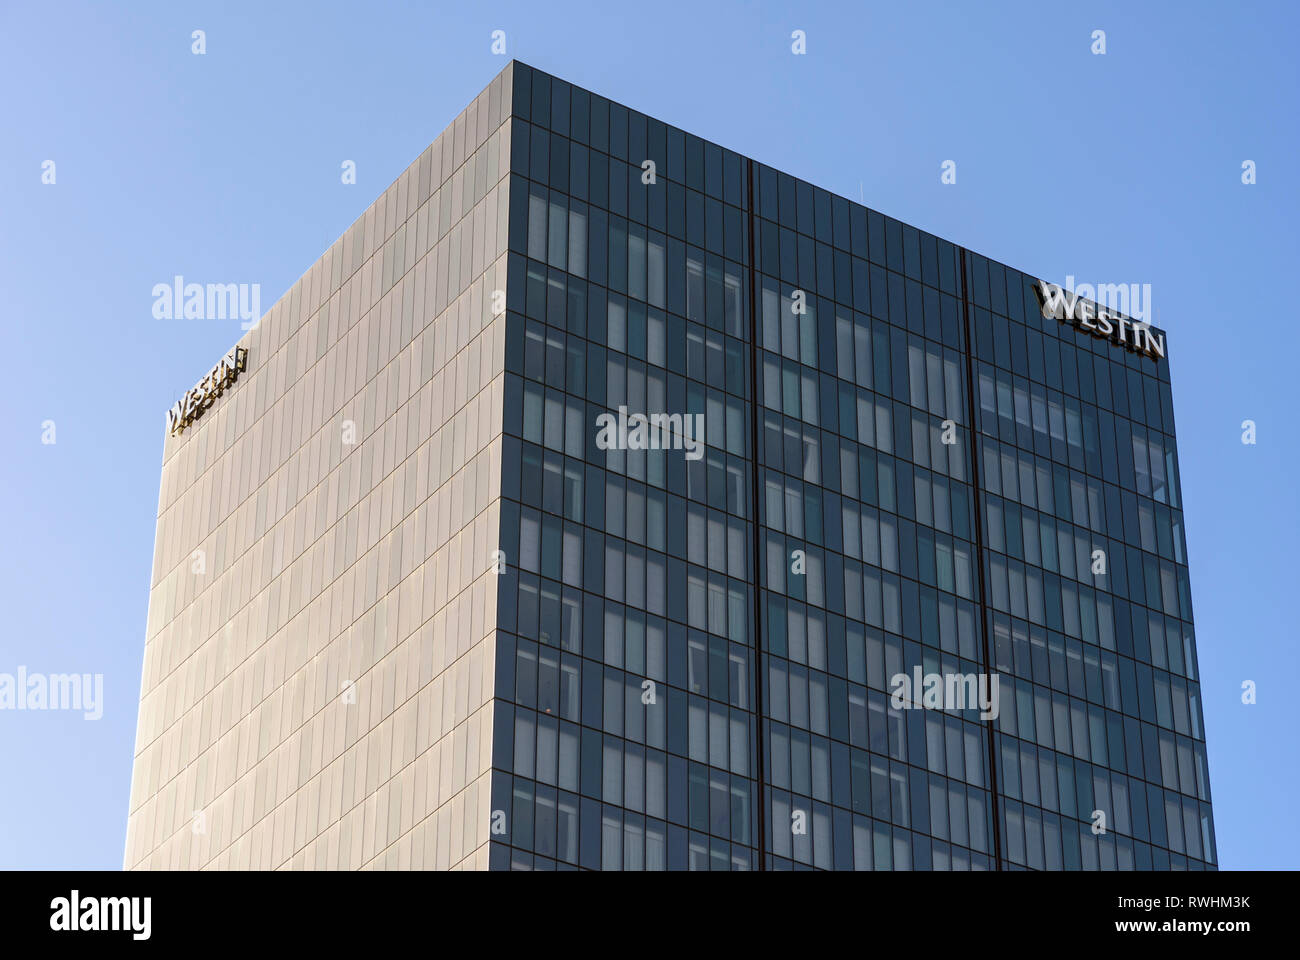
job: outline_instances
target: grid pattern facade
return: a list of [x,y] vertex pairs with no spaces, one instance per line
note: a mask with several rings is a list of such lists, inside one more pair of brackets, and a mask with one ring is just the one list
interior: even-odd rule
[[[547,869],[1207,869],[1215,860],[1167,363],[1153,363],[1041,315],[1027,276],[518,63],[514,66],[501,547],[517,563],[501,584],[491,805],[506,827],[493,836],[491,867]],[[706,452],[599,449],[596,416],[620,409],[704,415]],[[1000,713],[989,721],[976,710],[900,710],[890,704],[891,677],[922,672],[998,675]]]
[[[1216,862],[1168,369],[1041,314],[1028,276],[518,63],[512,63],[247,336],[250,369],[215,407],[165,450],[126,865],[142,867],[609,869],[1213,869]],[[892,677],[921,673],[997,675],[998,716],[971,709],[900,709],[891,703]],[[702,417],[703,449],[606,449],[597,418],[621,412]]]
[[485,868],[497,596],[490,560],[498,537],[504,320],[492,312],[492,291],[504,288],[510,90],[499,76],[240,341],[249,353],[248,370],[194,426],[165,444],[125,863],[126,868]]

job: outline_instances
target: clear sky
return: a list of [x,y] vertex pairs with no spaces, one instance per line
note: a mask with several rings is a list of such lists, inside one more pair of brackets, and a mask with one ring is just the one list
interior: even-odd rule
[[[1297,252],[1297,5],[1289,3],[964,3],[420,3],[0,3],[0,503],[0,670],[103,674],[103,717],[92,721],[70,712],[0,712],[0,866],[120,868],[123,853],[166,410],[240,338],[239,321],[154,319],[152,288],[179,275],[198,283],[259,283],[265,311],[513,57],[1023,270],[1056,282],[1151,283],[1156,323],[1168,333],[1218,845],[1222,867],[1300,867],[1295,798],[1300,789],[1297,625],[1296,389],[1300,350],[1293,318]],[[493,30],[506,31],[506,57],[491,53]],[[806,55],[791,53],[793,30],[806,31]],[[1244,419],[1256,421],[1257,444],[1242,444]],[[345,160],[356,162],[356,185],[340,183]],[[956,184],[939,181],[945,160],[956,162]],[[193,30],[206,31],[206,54],[193,54]],[[1255,705],[1240,700],[1245,680],[1258,685]],[[1241,183],[1245,160],[1255,162],[1257,184]],[[1094,30],[1105,30],[1106,54],[1093,54]]]

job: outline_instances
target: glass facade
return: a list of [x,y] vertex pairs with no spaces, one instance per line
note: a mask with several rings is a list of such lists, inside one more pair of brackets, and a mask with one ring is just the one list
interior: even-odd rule
[[[507,71],[511,104],[500,534],[506,565],[498,581],[489,864],[493,869],[1213,869],[1216,861],[1167,360],[1153,361],[1041,314],[1031,277],[516,62]],[[598,416],[628,414],[702,416],[704,450],[609,448],[599,440]],[[896,676],[995,677],[997,713],[896,703]]]

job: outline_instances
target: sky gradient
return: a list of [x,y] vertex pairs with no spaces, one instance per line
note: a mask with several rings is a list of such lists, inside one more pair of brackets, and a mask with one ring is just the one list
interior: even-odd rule
[[[1300,20],[1295,4],[1091,3],[1069,11],[1032,3],[658,3],[637,9],[580,4],[43,4],[0,1],[0,318],[7,355],[0,387],[1,490],[7,522],[0,548],[0,671],[103,674],[103,718],[91,721],[74,712],[0,712],[0,867],[120,869],[124,845],[166,410],[240,338],[239,320],[156,320],[152,290],[159,282],[258,283],[265,312],[512,57],[1054,283],[1151,283],[1155,324],[1167,330],[1219,857],[1222,868],[1294,868],[1300,865],[1300,832],[1293,812],[1300,783],[1299,714],[1288,685],[1300,677],[1296,637],[1297,453],[1292,424],[1300,349],[1290,306],[1297,255],[1298,72],[1291,48]],[[806,31],[807,54],[791,54],[793,30]],[[492,31],[505,30],[506,56],[492,54]],[[356,185],[341,184],[341,164],[356,162]],[[1093,55],[1093,30],[1106,31],[1106,55]],[[191,53],[193,30],[205,30],[206,54]],[[956,184],[940,183],[941,164],[956,162]],[[1240,702],[1245,680],[1257,683],[1257,703]],[[1256,422],[1257,443],[1241,443],[1245,419]],[[1255,161],[1257,184],[1241,183],[1245,160]],[[55,161],[55,184],[42,183],[44,161]]]

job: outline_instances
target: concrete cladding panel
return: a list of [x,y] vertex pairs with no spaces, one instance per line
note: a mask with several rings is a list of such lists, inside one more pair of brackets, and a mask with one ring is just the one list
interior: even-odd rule
[[498,539],[504,321],[493,291],[504,290],[512,69],[508,66],[241,340],[248,366],[193,426],[165,441],[125,861],[127,869],[486,868],[496,600],[493,554]]

